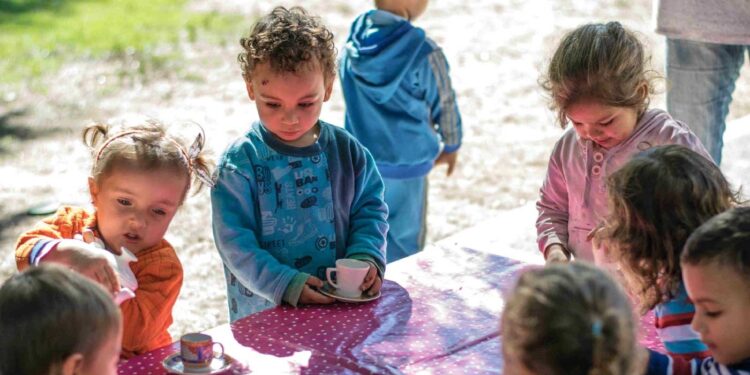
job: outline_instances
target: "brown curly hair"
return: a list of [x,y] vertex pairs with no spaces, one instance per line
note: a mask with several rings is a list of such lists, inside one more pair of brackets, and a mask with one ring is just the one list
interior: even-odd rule
[[576,262],[567,264],[555,264],[525,272],[520,278],[512,294],[507,300],[502,316],[501,329],[503,352],[517,359],[528,369],[537,374],[562,375],[623,375],[632,374],[638,357],[636,334],[636,321],[628,298],[618,284],[605,271],[585,262]]
[[254,70],[257,65],[268,62],[273,71],[295,73],[302,69],[318,65],[322,70],[327,83],[336,78],[336,51],[333,39],[333,34],[322,23],[319,17],[311,16],[303,8],[295,6],[289,9],[282,7],[277,7],[257,22],[248,36],[240,39],[240,43],[245,51],[237,55],[245,82],[250,82]]
[[639,298],[642,311],[648,311],[660,303],[672,299],[677,291],[681,282],[680,256],[685,242],[692,232],[707,220],[737,204],[739,200],[720,170],[712,161],[681,145],[657,146],[636,155],[626,164],[608,178],[609,213],[602,231],[597,234],[598,239],[609,249],[611,258],[620,264],[625,277]]
[[541,77],[539,82],[542,88],[550,94],[550,109],[556,112],[559,125],[564,129],[567,123],[565,112],[570,105],[581,99],[595,99],[605,105],[620,107],[631,107],[636,109],[639,118],[648,107],[650,95],[654,92],[654,81],[657,76],[653,70],[647,69],[650,59],[644,52],[644,47],[634,33],[625,28],[618,22],[609,22],[605,24],[587,24],[579,27],[565,35],[553,55],[546,74]]

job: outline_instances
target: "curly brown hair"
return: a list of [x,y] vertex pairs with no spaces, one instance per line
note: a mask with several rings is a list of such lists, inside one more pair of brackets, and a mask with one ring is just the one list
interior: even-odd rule
[[254,70],[257,65],[268,62],[273,71],[297,73],[299,70],[317,66],[322,69],[326,82],[336,78],[336,51],[333,39],[333,34],[322,23],[319,17],[311,16],[303,8],[295,6],[289,9],[282,7],[276,7],[267,15],[256,22],[248,37],[241,38],[240,43],[245,51],[237,55],[245,82],[250,82]]
[[585,262],[576,262],[567,264],[556,264],[525,272],[520,278],[503,311],[501,329],[503,352],[517,359],[533,373],[555,375],[632,375],[637,356],[636,322],[629,299],[617,283],[605,271]]
[[581,99],[595,99],[605,105],[620,107],[631,107],[636,109],[639,118],[648,107],[650,95],[654,93],[654,81],[657,76],[653,70],[647,68],[651,59],[644,52],[644,47],[633,32],[625,28],[618,22],[609,22],[605,24],[587,24],[579,27],[564,36],[552,57],[546,74],[540,78],[540,86],[550,94],[550,108],[557,113],[558,124],[564,129],[567,123],[565,112],[570,105]]
[[596,235],[609,249],[611,258],[619,263],[626,279],[639,298],[642,311],[650,310],[660,303],[673,299],[681,283],[680,256],[685,242],[693,231],[710,218],[728,209],[739,202],[738,193],[733,192],[719,168],[712,161],[681,145],[657,146],[636,155],[625,165],[608,178],[609,212],[603,230]]

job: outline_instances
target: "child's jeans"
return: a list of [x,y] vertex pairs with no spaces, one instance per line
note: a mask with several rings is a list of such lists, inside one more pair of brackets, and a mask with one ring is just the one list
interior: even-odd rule
[[718,165],[721,161],[722,139],[725,128],[725,122],[737,78],[744,61],[744,53],[750,50],[750,46],[716,44],[677,39],[667,39],[666,73],[667,77],[667,110],[675,118],[685,123],[697,135]]
[[426,231],[427,185],[427,177],[419,177],[408,179],[399,179],[383,178],[385,189],[384,199],[388,206],[389,212],[388,218],[389,228],[387,236],[387,262],[390,263],[423,250]]

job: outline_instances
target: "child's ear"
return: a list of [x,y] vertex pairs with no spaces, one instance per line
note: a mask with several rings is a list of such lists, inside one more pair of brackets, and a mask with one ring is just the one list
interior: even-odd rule
[[330,78],[332,79],[327,79],[325,85],[325,93],[323,101],[325,102],[328,101],[331,95],[332,91],[333,85],[335,78]]
[[62,364],[60,374],[65,375],[73,375],[81,372],[83,365],[83,355],[80,353],[75,353],[65,358]]
[[643,81],[640,86],[639,85],[638,92],[639,96],[645,100],[649,95],[649,85],[648,81]]
[[246,80],[246,87],[248,95],[251,101],[254,101],[255,99],[254,89],[253,88],[252,81]]
[[95,180],[92,176],[89,176],[88,178],[89,194],[90,192],[91,203],[95,203],[98,193],[98,188],[97,184]]

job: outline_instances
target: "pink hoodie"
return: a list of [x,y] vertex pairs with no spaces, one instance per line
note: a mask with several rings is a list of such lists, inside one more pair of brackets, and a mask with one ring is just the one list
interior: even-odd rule
[[709,154],[696,136],[685,124],[674,119],[665,111],[658,109],[650,109],[644,113],[630,136],[618,145],[607,150],[589,140],[581,140],[573,128],[567,129],[552,151],[545,180],[540,190],[540,197],[537,204],[539,214],[536,224],[538,236],[537,240],[540,251],[553,244],[562,244],[578,258],[599,263],[600,256],[594,254],[587,236],[607,214],[606,177],[621,167],[635,154],[650,147],[667,144],[678,144],[686,146],[711,160]]

